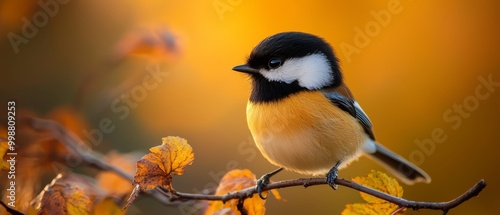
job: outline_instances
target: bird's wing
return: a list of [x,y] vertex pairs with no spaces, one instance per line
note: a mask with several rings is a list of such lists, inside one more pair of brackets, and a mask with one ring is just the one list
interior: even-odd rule
[[362,126],[364,130],[369,136],[372,140],[376,140],[372,128],[372,124],[370,120],[366,114],[360,106],[355,100],[347,87],[343,84],[339,86],[331,89],[325,89],[323,92],[326,97],[335,105],[341,109],[345,111],[357,119]]

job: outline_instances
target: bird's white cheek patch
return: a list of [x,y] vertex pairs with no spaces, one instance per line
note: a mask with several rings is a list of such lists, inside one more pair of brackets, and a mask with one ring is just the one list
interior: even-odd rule
[[294,68],[289,66],[287,62],[288,62],[294,59],[291,59],[286,62],[280,67],[276,69],[269,70],[263,69],[260,70],[260,73],[269,80],[272,81],[284,82],[289,84],[298,79],[298,72],[299,74],[298,68]]
[[330,63],[329,63],[327,58],[324,54],[316,53],[300,58],[294,58],[286,60],[283,65],[276,69],[269,70],[261,69],[260,73],[269,80],[274,81],[278,81],[287,83],[291,83],[298,80],[299,85],[308,89],[319,89],[325,86],[327,86],[333,83],[333,74]]

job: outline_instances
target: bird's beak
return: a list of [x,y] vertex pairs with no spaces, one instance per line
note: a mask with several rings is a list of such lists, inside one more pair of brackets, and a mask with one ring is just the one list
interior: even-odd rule
[[259,70],[252,68],[249,66],[245,64],[244,65],[240,65],[233,68],[232,70],[245,73],[250,74],[255,74],[259,73]]

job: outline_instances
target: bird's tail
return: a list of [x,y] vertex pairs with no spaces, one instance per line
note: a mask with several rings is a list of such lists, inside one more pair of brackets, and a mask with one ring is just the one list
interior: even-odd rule
[[431,179],[429,175],[424,171],[415,165],[403,158],[394,153],[380,144],[373,141],[374,145],[374,148],[368,152],[366,152],[366,155],[371,158],[378,163],[386,168],[392,173],[397,176],[400,180],[409,185],[413,184],[417,182],[421,182],[430,183]]

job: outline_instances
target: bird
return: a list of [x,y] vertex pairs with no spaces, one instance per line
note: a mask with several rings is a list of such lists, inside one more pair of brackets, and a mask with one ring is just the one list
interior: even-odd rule
[[259,196],[263,199],[262,190],[269,183],[271,177],[284,169],[302,174],[315,176],[324,175],[329,185],[336,190],[335,180],[338,176],[338,170],[346,167],[360,156],[365,155],[382,165],[403,182],[410,185],[418,182],[431,183],[431,178],[425,171],[393,152],[376,141],[370,119],[355,99],[344,81],[338,59],[329,43],[321,37],[309,33],[299,32],[283,32],[267,37],[256,45],[243,65],[235,66],[232,70],[248,74],[251,80],[251,90],[246,109],[247,124],[256,145],[263,156],[272,164],[280,168],[264,175],[258,180],[257,189]]

